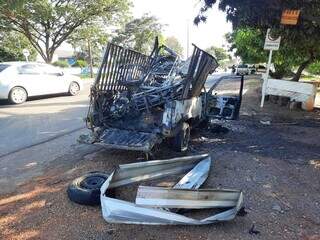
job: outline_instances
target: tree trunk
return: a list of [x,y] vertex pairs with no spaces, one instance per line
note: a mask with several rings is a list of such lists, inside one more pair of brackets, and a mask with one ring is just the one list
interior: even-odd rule
[[52,62],[54,51],[50,50],[52,49],[47,49],[42,53],[44,54],[41,54],[42,57],[45,62],[45,63],[50,64]]
[[298,69],[296,73],[295,72],[295,76],[290,80],[298,82],[304,69],[310,64],[313,62],[313,58],[309,58],[309,59],[301,64]]
[[45,61],[46,63],[50,64],[51,63],[53,58],[53,53],[52,55],[51,53],[47,55]]
[[49,64],[50,63],[51,63],[53,57],[53,53],[52,52],[49,45],[50,45],[50,36],[47,32],[46,30],[45,43],[45,51],[46,57],[45,62]]

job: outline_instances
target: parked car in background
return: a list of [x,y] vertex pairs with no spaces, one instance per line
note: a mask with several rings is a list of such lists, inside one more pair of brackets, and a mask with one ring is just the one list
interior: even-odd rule
[[266,73],[266,67],[262,65],[258,65],[257,68],[256,67],[258,73]]
[[78,77],[73,75],[65,74],[60,68],[52,66],[48,64],[31,62],[4,62],[0,64],[0,99],[7,99],[14,104],[20,104],[26,101],[28,97],[61,93],[68,93],[73,96],[78,94],[83,87],[81,79]]
[[248,75],[250,72],[249,68],[247,64],[241,64],[237,66],[236,71],[235,70],[236,75]]
[[248,69],[249,67],[249,74],[256,74],[256,69],[255,65],[249,65]]

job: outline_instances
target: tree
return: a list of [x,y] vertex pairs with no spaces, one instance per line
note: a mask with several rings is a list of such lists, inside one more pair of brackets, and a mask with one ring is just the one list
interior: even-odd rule
[[77,28],[95,19],[99,18],[111,22],[116,21],[128,10],[129,4],[127,0],[31,0],[22,0],[14,1],[0,0],[0,29],[19,32],[25,36],[36,50],[46,62],[51,63],[55,51]]
[[315,62],[309,65],[307,71],[312,74],[320,75],[320,61],[316,61],[318,62]]
[[[219,0],[219,8],[227,13],[227,20],[231,21],[235,30],[245,27],[249,27],[261,30],[265,34],[267,28],[272,28],[272,33],[276,35],[281,35],[282,39],[282,43],[280,49],[283,53],[282,56],[287,58],[289,55],[292,60],[296,55],[299,58],[298,69],[293,79],[296,81],[300,78],[302,71],[310,64],[320,59],[320,47],[319,43],[320,37],[320,18],[318,17],[320,12],[320,1],[314,0],[272,0],[266,1],[258,0]],[[295,26],[285,26],[280,24],[281,12],[286,9],[297,9],[301,10],[301,15],[298,24]],[[195,24],[206,20],[206,11],[216,3],[216,0],[203,0],[204,4],[200,11],[199,15],[195,19]]]
[[35,60],[36,56],[36,52],[29,42],[22,34],[14,32],[0,32],[0,62],[7,61],[22,61],[26,60],[22,52],[23,49],[28,49],[30,53],[29,60]]
[[95,21],[88,24],[81,26],[72,33],[68,40],[68,44],[69,42],[77,52],[78,51],[82,59],[86,60],[89,64],[90,69],[91,77],[93,77],[93,66],[95,62],[99,62],[101,58],[101,53],[104,46],[107,42],[108,38],[108,33],[107,35],[106,30],[103,25],[103,22],[99,21]]
[[161,35],[161,31],[163,27],[163,25],[159,23],[157,18],[153,16],[149,16],[147,13],[140,18],[136,18],[132,20],[125,24],[125,26],[121,29],[119,29],[115,32],[116,34],[112,41],[117,44],[119,44],[125,47],[131,48],[137,51],[144,53],[148,53],[152,49],[155,37]]
[[[263,62],[267,62],[268,58],[268,52],[263,49],[264,46],[265,34],[264,32],[258,29],[252,28],[240,28],[227,35],[227,40],[231,45],[231,50],[235,49],[235,55],[241,57],[242,61],[246,63],[254,64]],[[275,51],[273,57],[273,62],[275,66],[275,72],[271,73],[274,78],[282,78],[286,75],[292,75],[292,68],[300,63],[302,59],[295,51],[288,46],[284,45],[286,46],[281,47],[279,51]]]
[[183,53],[183,48],[181,44],[177,38],[173,36],[169,36],[171,37],[167,37],[164,42],[165,45],[176,52],[177,54],[182,55]]
[[267,52],[263,50],[264,39],[260,39],[262,35],[260,30],[253,29],[249,28],[242,28],[244,29],[239,29],[233,32],[225,35],[227,40],[231,45],[230,49],[231,51],[235,50],[235,55],[241,57],[242,61],[246,63],[253,64],[264,62],[266,62],[267,58]]
[[228,59],[229,57],[225,49],[219,47],[211,46],[211,47],[206,49],[207,52],[214,56],[215,56],[216,60],[221,64],[224,60]]

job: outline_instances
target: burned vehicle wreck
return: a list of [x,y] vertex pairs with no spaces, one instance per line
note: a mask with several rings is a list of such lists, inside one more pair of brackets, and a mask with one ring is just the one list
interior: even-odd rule
[[87,118],[86,117],[87,127],[93,131],[89,141],[109,148],[140,151],[148,153],[158,144],[167,139],[176,151],[187,151],[191,127],[202,121],[209,121],[213,118],[232,119],[238,119],[243,85],[243,78],[241,82],[239,96],[233,97],[223,97],[213,94],[213,87],[207,92],[204,86],[209,74],[219,66],[215,58],[195,45],[192,56],[189,60],[183,62],[175,52],[163,45],[158,45],[157,38],[153,50],[149,56],[111,43],[107,45],[102,63],[91,91],[91,100]]

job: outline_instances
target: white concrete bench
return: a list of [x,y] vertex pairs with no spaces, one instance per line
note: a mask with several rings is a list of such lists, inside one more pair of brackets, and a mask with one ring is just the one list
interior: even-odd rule
[[302,109],[309,111],[313,111],[317,89],[315,85],[313,84],[301,82],[297,82],[285,80],[273,79],[264,79],[262,90],[262,94],[261,107],[263,107],[265,95],[272,95],[285,97],[289,97],[290,101],[301,102],[302,104]]

